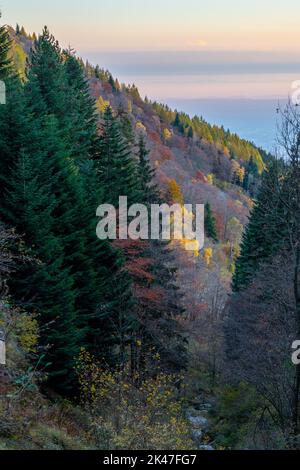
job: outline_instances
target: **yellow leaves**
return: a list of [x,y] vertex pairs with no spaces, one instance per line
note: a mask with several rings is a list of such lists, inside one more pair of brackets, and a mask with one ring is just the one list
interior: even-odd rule
[[200,245],[198,240],[189,240],[184,238],[179,242],[183,245],[184,249],[193,254],[193,256],[198,257],[199,257],[199,255]]
[[35,352],[38,343],[39,335],[38,323],[35,317],[26,313],[21,313],[17,320],[16,325],[16,331],[18,338],[19,342],[21,346],[25,352]]
[[146,133],[146,127],[139,121],[137,121],[136,125],[136,129],[141,132]]
[[232,160],[231,164],[232,168],[232,172],[236,180],[237,179],[241,184],[244,180],[245,176],[245,168],[240,165],[237,161],[233,160]]
[[170,179],[168,183],[168,190],[169,196],[172,202],[174,203],[178,203],[182,205],[184,204],[184,200],[182,192],[180,187],[176,181],[175,179]]
[[[188,211],[184,204],[184,199],[182,194],[181,189],[176,180],[173,179],[168,182],[168,190],[169,198],[173,204],[181,204],[181,211],[178,215],[178,213],[171,215],[171,222],[174,226],[175,222],[175,217],[178,219],[179,216],[185,224],[192,227],[194,218],[195,218],[193,212]],[[184,234],[180,233],[182,238],[175,238],[174,243],[178,243],[183,246],[185,250],[189,251],[193,256],[198,257],[200,249],[200,244],[198,240],[191,240],[182,236]]]
[[141,347],[142,345],[142,341],[141,340],[137,340],[136,343],[138,347]]
[[[184,246],[184,248],[192,253],[195,257],[199,257],[200,244],[198,240],[191,240],[183,238],[180,243]],[[188,211],[184,206],[183,209],[184,221],[191,223],[194,218],[194,217],[193,213]]]
[[212,174],[208,174],[207,176],[207,180],[208,184],[213,185],[214,183],[214,175]]
[[163,133],[163,137],[166,142],[170,140],[171,139],[173,134],[172,133],[168,128],[164,128]]
[[96,102],[96,107],[98,111],[102,114],[105,112],[106,108],[110,106],[110,102],[108,100],[104,100],[102,96],[100,96]]
[[204,260],[207,266],[210,266],[213,254],[213,252],[212,248],[209,247],[204,249]]
[[130,100],[128,100],[127,107],[128,114],[132,114],[132,101]]
[[[154,376],[145,377],[137,372],[132,375],[129,365],[112,371],[107,369],[103,369],[88,352],[82,349],[78,358],[76,370],[79,377],[82,404],[87,407],[93,418],[94,425],[110,440],[110,444],[116,449],[139,449],[150,448],[154,449],[165,448],[177,450],[186,449],[191,449],[193,445],[189,438],[189,428],[183,413],[183,403],[175,384],[180,380],[180,376],[173,374],[168,375],[160,372]],[[153,355],[159,359],[159,353],[151,351]]]

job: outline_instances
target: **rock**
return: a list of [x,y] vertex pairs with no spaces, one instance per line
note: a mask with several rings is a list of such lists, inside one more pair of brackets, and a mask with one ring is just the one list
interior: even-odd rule
[[204,417],[200,415],[195,415],[189,414],[188,413],[187,418],[191,424],[193,426],[197,428],[203,429],[207,429],[209,424],[208,420]]
[[194,429],[191,431],[192,437],[195,441],[196,440],[200,441],[203,435],[203,431],[199,429]]
[[208,416],[209,411],[205,409],[200,409],[199,411],[201,412],[201,416],[206,417]]
[[201,445],[197,448],[200,450],[207,451],[214,451],[214,448],[210,445]]
[[205,411],[204,410],[208,412],[212,407],[213,406],[209,403],[205,403],[201,404],[201,410]]

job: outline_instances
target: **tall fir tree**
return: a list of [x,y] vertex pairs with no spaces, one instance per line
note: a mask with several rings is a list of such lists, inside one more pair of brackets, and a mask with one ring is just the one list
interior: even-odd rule
[[159,202],[159,194],[157,185],[154,183],[155,171],[151,166],[149,159],[149,151],[146,147],[145,139],[143,135],[141,134],[138,141],[138,171],[140,190],[140,202],[143,203],[154,204]]
[[65,71],[67,82],[68,107],[66,113],[70,122],[69,127],[70,131],[68,137],[70,142],[72,157],[83,172],[90,172],[91,162],[97,151],[98,136],[97,131],[98,130],[97,117],[95,109],[95,102],[90,93],[89,84],[82,65],[71,50],[63,51],[63,66]]
[[[0,26],[0,80],[3,80],[7,79],[10,73],[11,69],[11,61],[9,55],[9,53],[11,45],[11,41],[9,35],[9,34],[5,25]],[[1,17],[1,11],[0,13],[0,19]]]
[[[50,382],[57,390],[69,393],[74,384],[73,361],[75,355],[79,350],[81,331],[77,328],[76,319],[74,279],[67,264],[64,249],[63,237],[57,235],[57,222],[56,213],[60,211],[60,193],[63,189],[67,175],[64,150],[57,136],[57,124],[54,117],[31,122],[30,145],[24,140],[19,152],[10,155],[10,164],[2,189],[4,197],[1,201],[0,212],[4,221],[15,228],[23,237],[27,254],[32,258],[31,262],[20,266],[11,281],[11,291],[15,300],[38,312],[41,329],[41,345],[49,349],[43,363],[48,365],[47,371],[50,375]],[[11,136],[3,135],[0,147],[5,139]]]
[[211,209],[210,203],[206,203],[205,205],[204,218],[205,226],[205,230],[206,236],[210,238],[216,242],[218,241],[218,238],[216,226],[216,221]]
[[282,222],[284,219],[284,209],[280,195],[282,182],[281,179],[283,163],[279,161],[272,161],[263,175],[260,189],[252,210],[250,216],[249,222],[243,235],[240,255],[236,263],[236,267],[233,279],[233,290],[238,291],[247,287],[261,263],[267,259],[279,249],[283,242],[284,237],[286,233],[286,228]]
[[[105,357],[107,361],[111,360],[109,342],[113,343],[113,323],[115,323],[115,312],[120,301],[120,296],[115,296],[116,292],[113,286],[121,284],[116,280],[123,277],[121,256],[109,243],[98,240],[95,234],[96,221],[95,216],[97,206],[103,201],[104,188],[95,168],[99,153],[99,144],[95,105],[90,95],[87,81],[83,69],[70,50],[61,53],[60,47],[46,28],[39,39],[33,54],[28,87],[32,98],[40,96],[43,105],[38,108],[56,116],[60,126],[61,138],[66,144],[66,160],[71,159],[72,174],[64,188],[64,202],[59,206],[63,209],[57,216],[57,226],[61,228],[58,234],[63,236],[63,244],[67,264],[75,281],[77,322],[78,326],[86,332],[83,345],[98,356]],[[51,88],[45,83],[45,71],[51,67]],[[52,88],[57,92],[52,95]],[[34,109],[36,104],[32,103]]]
[[119,203],[119,196],[127,196],[128,200],[128,204],[132,204],[138,201],[137,163],[130,147],[122,135],[119,122],[113,115],[112,109],[109,105],[104,112],[101,138],[99,148],[100,152],[96,162],[96,166],[103,189],[105,194],[106,202],[111,204],[117,207]]

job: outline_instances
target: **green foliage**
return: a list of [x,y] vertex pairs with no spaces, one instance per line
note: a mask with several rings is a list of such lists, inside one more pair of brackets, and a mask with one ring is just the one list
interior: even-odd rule
[[205,203],[205,217],[204,221],[205,225],[205,230],[206,236],[217,242],[218,238],[216,226],[216,222],[215,218],[213,214],[209,203]]
[[[103,188],[94,167],[100,149],[94,103],[90,97],[88,86],[81,65],[70,52],[61,53],[59,46],[46,28],[35,45],[28,71],[28,79],[24,87],[16,77],[8,82],[8,95],[7,106],[0,108],[0,144],[2,157],[0,162],[1,196],[0,212],[3,219],[24,235],[25,249],[35,261],[22,265],[10,283],[12,293],[16,301],[26,301],[27,305],[38,312],[41,329],[40,343],[48,350],[42,365],[47,365],[51,386],[62,392],[69,392],[74,389],[73,359],[83,344],[94,352],[112,361],[112,350],[115,344],[112,335],[116,312],[124,305],[127,292],[128,278],[123,275],[121,255],[107,242],[100,242],[95,235],[95,211],[103,197]],[[123,170],[123,182],[130,181],[134,191],[134,177],[130,172],[133,166],[124,167],[119,164],[120,175]],[[126,145],[117,132],[115,143],[129,163],[134,161],[125,149]],[[119,291],[113,289],[114,284],[119,287]]]
[[140,202],[152,204],[157,203],[159,199],[158,190],[157,186],[153,182],[155,174],[155,170],[151,166],[149,159],[149,152],[146,147],[144,136],[140,134],[138,144],[138,172],[140,187]]
[[[11,42],[6,26],[1,26],[0,29],[0,80],[5,80],[8,76],[10,74],[11,68],[11,61],[9,55],[11,46]],[[1,11],[0,13],[0,19],[1,17]]]
[[25,53],[23,48],[17,43],[14,41],[12,44],[11,49],[11,53],[15,68],[18,74],[23,81],[25,78],[26,61],[27,59],[26,53]]
[[279,196],[279,192],[281,184],[281,169],[282,163],[274,161],[264,173],[262,179],[261,187],[250,216],[249,222],[243,235],[240,255],[236,263],[236,269],[233,278],[233,288],[237,291],[246,287],[252,279],[260,264],[274,254],[282,244],[286,229],[284,225],[284,207]]
[[215,145],[219,148],[223,150],[225,154],[229,154],[237,158],[246,162],[250,162],[250,160],[255,164],[260,174],[264,170],[264,165],[262,155],[258,149],[251,143],[241,138],[237,135],[225,130],[224,128],[209,124],[201,117],[196,116],[191,118],[186,114],[181,112],[173,111],[166,105],[155,102],[151,104],[156,113],[165,121],[177,128],[180,133],[186,135],[191,138],[195,136],[199,139]]
[[137,168],[136,161],[129,145],[123,138],[118,120],[113,117],[112,107],[107,107],[103,117],[102,133],[100,141],[99,152],[96,162],[96,166],[98,173],[106,198],[106,202],[112,204],[117,207],[119,203],[119,196],[127,196],[128,200],[128,205],[138,201],[137,181]]
[[93,450],[87,443],[82,441],[81,436],[77,436],[75,437],[69,434],[64,430],[57,427],[40,423],[35,426],[30,432],[30,437],[40,449],[53,450]]
[[247,434],[255,422],[260,411],[262,404],[254,389],[243,383],[236,387],[226,386],[219,391],[218,401],[212,415],[214,418],[215,422],[212,430],[215,436],[216,443],[219,448],[234,449],[241,445]]

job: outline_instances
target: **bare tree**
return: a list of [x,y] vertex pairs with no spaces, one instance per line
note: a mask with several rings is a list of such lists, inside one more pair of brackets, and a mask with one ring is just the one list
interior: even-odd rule
[[[294,309],[296,325],[296,331],[297,339],[300,339],[300,115],[297,107],[290,102],[282,112],[282,124],[279,136],[279,141],[287,158],[286,173],[284,177],[283,189],[280,194],[281,201],[285,208],[286,215],[287,243],[288,250],[291,256],[291,266],[293,274],[293,285]],[[300,382],[300,365],[296,366],[294,394],[293,401],[293,421],[295,434],[298,434],[300,430],[299,416]]]
[[283,241],[279,246],[279,253],[273,253],[255,273],[253,282],[247,289],[234,295],[229,303],[229,313],[226,329],[228,355],[232,363],[232,371],[240,378],[254,385],[270,406],[268,410],[274,422],[281,428],[289,445],[299,446],[298,438],[300,434],[300,366],[293,366],[291,359],[291,347],[294,340],[300,338],[300,115],[298,109],[289,102],[285,109],[281,111],[282,120],[278,139],[281,147],[282,159],[279,176],[268,181],[269,202],[263,207],[267,216],[272,210],[274,217],[268,217],[265,229]]

